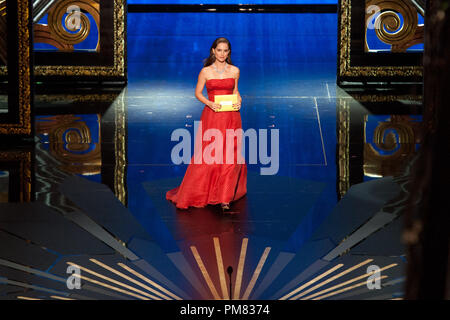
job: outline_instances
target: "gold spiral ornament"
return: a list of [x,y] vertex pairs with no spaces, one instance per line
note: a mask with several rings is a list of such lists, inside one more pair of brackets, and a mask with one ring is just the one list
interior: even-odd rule
[[404,168],[405,164],[416,152],[416,140],[420,131],[420,124],[415,122],[408,116],[397,116],[393,115],[388,121],[379,123],[373,133],[373,142],[364,141],[364,146],[363,157],[364,161],[363,168],[365,175],[374,177],[393,176],[401,173]]
[[[406,1],[402,0],[374,0],[366,2],[366,5],[376,5],[379,9],[379,13],[375,19],[374,28],[375,26],[375,32],[378,38],[384,43],[392,45],[397,45],[400,43],[406,42],[413,38],[416,32],[418,25],[418,17],[416,8]],[[401,21],[400,15],[403,19],[403,24]]]
[[[63,43],[70,45],[78,44],[87,38],[91,29],[91,24],[89,18],[83,11],[85,11],[92,15],[97,25],[99,31],[99,6],[95,1],[83,0],[64,0],[59,2],[48,11],[48,25],[53,35],[62,40]],[[79,29],[77,30],[73,29],[69,23],[74,19],[79,19]],[[77,7],[77,10],[67,12],[71,6]],[[67,30],[73,31],[71,33]]]
[[398,30],[401,26],[401,21],[400,17],[396,12],[392,11],[385,11],[380,14],[377,18],[375,24],[377,32],[378,31],[382,29],[381,24],[388,32],[392,33]]
[[36,130],[37,134],[47,134],[49,138],[49,147],[51,155],[57,160],[61,162],[60,169],[66,172],[86,175],[99,174],[101,171],[101,153],[100,116],[97,116],[97,121],[98,127],[94,127],[98,132],[98,142],[94,142],[92,136],[90,127],[80,117],[73,115],[59,115],[55,116],[46,117],[44,121],[38,121],[36,125]]
[[[398,143],[403,144],[409,144],[414,143],[414,132],[412,128],[408,123],[390,122],[383,122],[378,125],[375,129],[374,134],[374,142],[377,146],[386,150],[394,150]],[[392,132],[396,132],[398,136],[398,142],[395,135],[395,134]]]
[[[73,32],[79,30],[78,32],[82,32],[83,31],[88,35],[90,31],[90,22],[88,18],[84,13],[80,12],[73,11],[69,13],[68,13],[66,17],[64,22],[66,30],[67,29],[68,29]],[[77,28],[73,28],[73,30],[71,24],[70,26],[70,21],[75,19],[76,20],[78,13],[80,16],[78,17],[80,20],[80,26]]]

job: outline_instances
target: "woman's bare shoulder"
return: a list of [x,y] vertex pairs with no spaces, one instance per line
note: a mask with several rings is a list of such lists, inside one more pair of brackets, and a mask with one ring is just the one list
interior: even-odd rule
[[211,70],[212,69],[211,66],[212,65],[204,67],[200,70],[203,72],[207,72]]
[[231,72],[236,76],[238,76],[240,74],[240,70],[237,66],[233,65],[231,67]]
[[209,66],[205,67],[203,67],[200,72],[200,74],[205,75],[203,76],[207,76],[209,75],[211,71],[211,67]]
[[209,71],[208,67],[204,67],[200,70],[199,74],[199,78],[206,78],[204,79],[208,78],[209,72]]

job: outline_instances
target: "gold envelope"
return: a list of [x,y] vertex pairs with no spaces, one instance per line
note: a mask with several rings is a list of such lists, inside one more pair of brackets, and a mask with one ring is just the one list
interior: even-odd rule
[[234,109],[232,105],[237,103],[237,94],[231,94],[227,95],[215,95],[215,100],[214,102],[221,105],[221,108],[216,112],[231,111],[236,111],[238,110]]

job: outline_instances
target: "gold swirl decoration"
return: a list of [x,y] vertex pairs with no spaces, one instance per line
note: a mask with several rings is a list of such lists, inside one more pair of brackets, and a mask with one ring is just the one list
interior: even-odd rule
[[411,77],[423,76],[423,66],[352,66],[351,63],[352,58],[351,55],[351,44],[352,40],[351,36],[352,30],[351,25],[352,21],[351,17],[353,0],[340,0],[339,11],[339,51],[338,55],[339,59],[338,63],[339,67],[339,76],[344,77],[344,76],[349,77],[391,77],[396,76]]
[[385,155],[376,150],[371,143],[364,142],[364,174],[368,176],[374,176],[378,177],[389,176],[393,176],[399,174],[404,167],[406,161],[410,159],[415,153],[415,146],[420,140],[418,132],[419,132],[420,123],[414,121],[408,116],[392,115],[390,121],[384,122],[380,122],[374,131],[373,138],[373,144],[380,150],[391,152],[398,148],[395,152]]
[[[405,52],[408,47],[418,43],[423,42],[423,26],[418,26],[418,14],[417,10],[409,1],[401,0],[370,0],[366,2],[366,8],[378,8],[379,12],[375,19],[374,26],[375,33],[380,41],[381,41],[392,46],[391,49],[392,52]],[[369,51],[367,40],[367,27],[370,20],[370,10],[366,9],[366,39],[365,43],[366,47],[366,51]],[[401,17],[404,19],[402,24]]]
[[62,41],[61,40],[54,37],[51,32],[49,27],[46,25],[39,24],[35,24],[33,29],[34,35],[34,42],[37,43],[46,43],[51,45],[57,48],[58,50],[63,51],[73,51],[74,49],[73,45],[67,44]]
[[[93,18],[96,23],[98,30],[100,30],[100,5],[98,0],[63,0],[55,3],[48,12],[48,27],[51,37],[55,42],[73,46],[73,45],[84,41],[88,36],[91,30],[90,21],[86,14],[82,11],[88,12]],[[78,31],[71,23],[71,20],[78,18],[80,23]],[[99,50],[100,36],[100,32],[99,35],[96,50]],[[49,39],[44,37],[36,39],[38,40]],[[79,10],[70,10],[70,8],[79,8]],[[66,16],[63,24],[63,18],[65,14]]]
[[[95,65],[93,66],[53,65],[36,65],[34,69],[34,74],[37,76],[72,76],[79,77],[83,76],[114,77],[126,77],[126,71],[126,0],[110,0],[113,5],[111,19],[113,19],[114,27],[112,31],[113,57],[114,57],[112,65],[100,66]],[[7,70],[5,66],[0,66],[0,75],[7,75]],[[20,7],[26,2],[19,1]],[[97,0],[93,0],[89,3],[96,2],[100,2]],[[83,2],[90,2],[86,0],[85,0]]]
[[[36,127],[38,134],[48,134],[49,138],[50,150],[51,155],[64,165],[60,168],[65,172],[88,175],[97,174],[101,173],[101,152],[100,143],[93,143],[91,133],[89,128],[80,118],[73,115],[60,115],[46,118],[46,121],[37,122]],[[95,148],[91,152],[88,151],[92,144],[95,144]],[[99,140],[101,138],[99,129]],[[97,122],[100,123],[100,118]]]
[[45,66],[36,65],[35,70],[35,75],[44,76],[51,76],[55,75],[62,76],[95,76],[106,77],[119,76],[124,77],[126,73],[126,63],[125,59],[126,51],[126,30],[125,26],[126,18],[126,0],[110,0],[114,3],[113,14],[114,27],[113,34],[113,41],[114,61],[112,66],[73,66],[67,65]]
[[[374,132],[374,142],[377,146],[382,148],[386,150],[392,150],[396,148],[397,143],[404,144],[409,144],[414,143],[414,133],[412,128],[408,122],[401,122],[397,120],[396,122],[385,122],[379,123]],[[395,135],[391,132],[387,134],[385,133],[389,130],[395,130],[399,136],[398,141],[396,140]],[[393,118],[398,120],[398,117]]]

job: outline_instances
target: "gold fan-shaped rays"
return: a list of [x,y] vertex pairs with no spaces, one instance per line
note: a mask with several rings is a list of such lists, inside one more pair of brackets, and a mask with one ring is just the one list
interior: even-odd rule
[[[241,246],[236,278],[234,284],[234,291],[232,295],[233,299],[238,300],[247,300],[250,296],[262,270],[272,247],[266,247],[258,262],[256,267],[242,296],[239,294],[242,288],[243,270],[244,272],[248,243],[248,238],[243,238]],[[202,275],[212,295],[215,300],[230,299],[231,297],[231,293],[226,286],[225,274],[222,255],[220,247],[220,241],[218,237],[213,238],[219,276],[219,281],[222,293],[222,296],[220,296],[202,259],[196,247],[192,245],[190,248]]]

